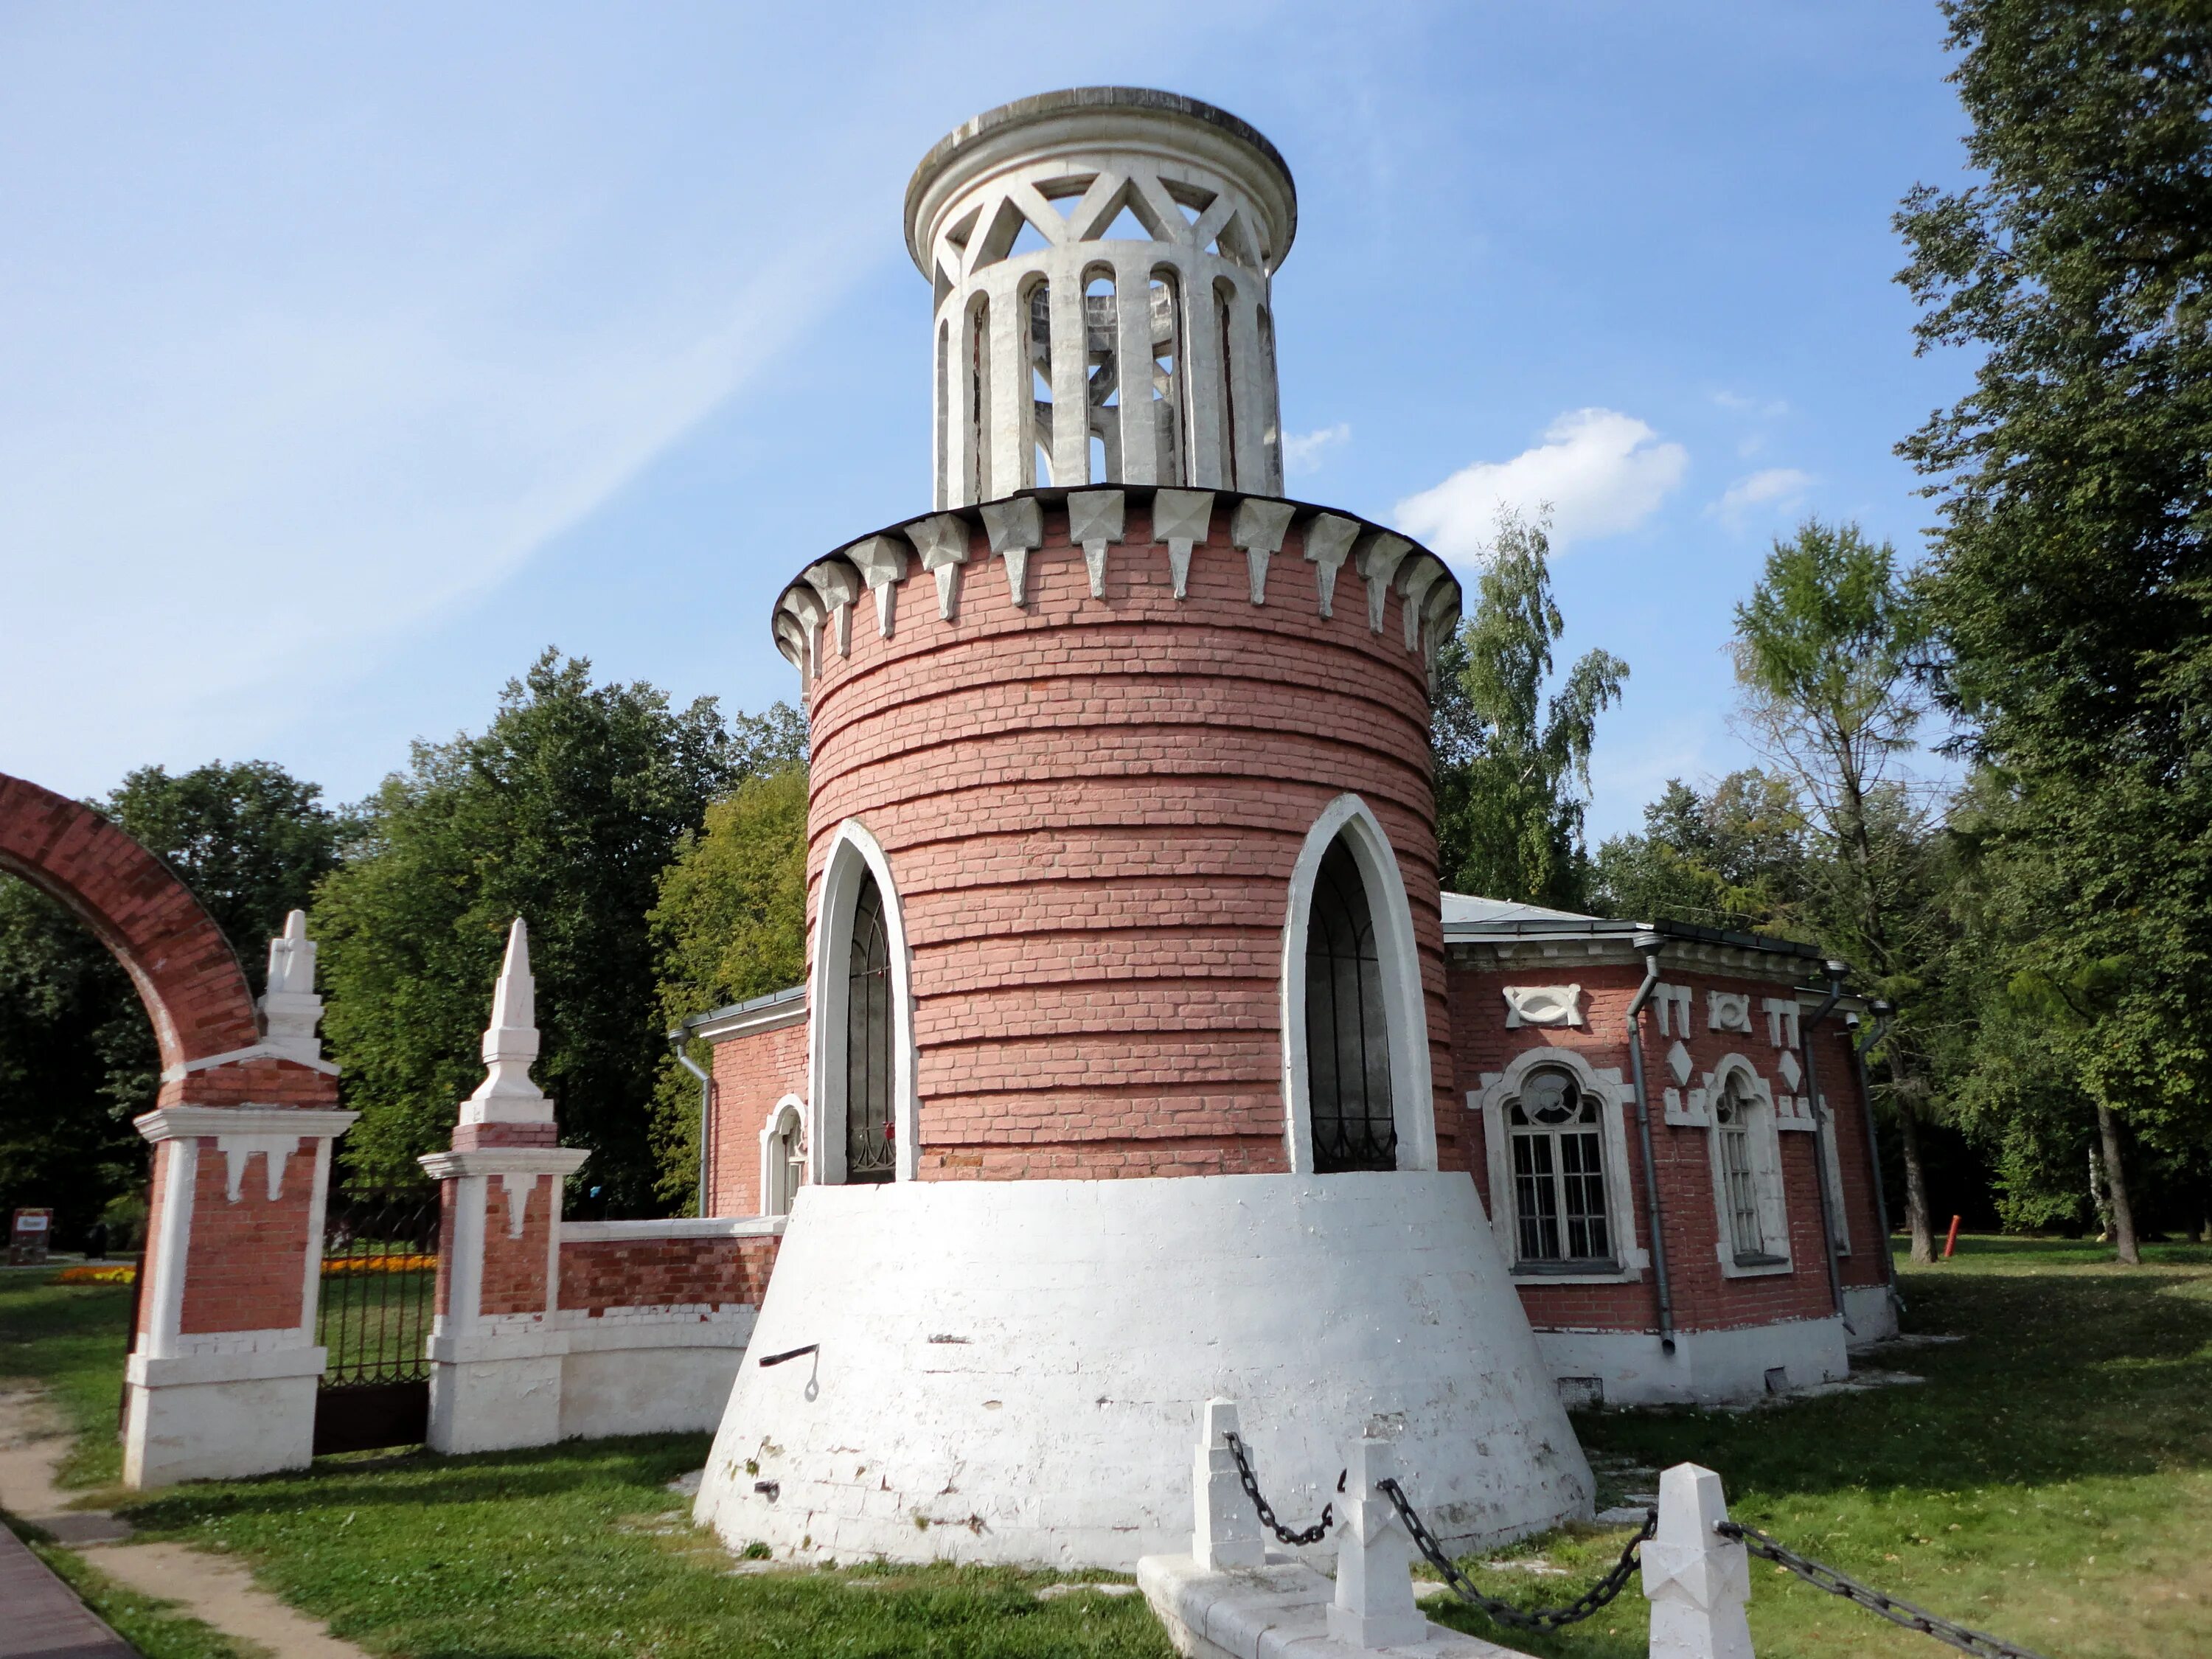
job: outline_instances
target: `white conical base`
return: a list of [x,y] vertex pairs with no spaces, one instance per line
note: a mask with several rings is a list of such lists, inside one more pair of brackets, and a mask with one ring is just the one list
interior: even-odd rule
[[[705,1474],[696,1513],[733,1547],[763,1540],[782,1556],[994,1561],[1132,1570],[1140,1554],[1186,1552],[1193,1527],[1192,1457],[1206,1399],[1236,1400],[1264,1490],[1287,1525],[1307,1525],[1332,1493],[1345,1446],[1375,1419],[1399,1437],[1399,1467],[1409,1495],[1449,1546],[1469,1548],[1589,1515],[1591,1477],[1465,1174],[1370,1174],[809,1187],[799,1195],[753,1336]],[[811,1343],[819,1351],[771,1368],[759,1360]]]

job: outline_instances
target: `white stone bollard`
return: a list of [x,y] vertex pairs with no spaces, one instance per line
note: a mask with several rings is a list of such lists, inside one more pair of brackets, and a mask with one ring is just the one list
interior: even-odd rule
[[1741,1540],[1719,1536],[1714,1526],[1728,1518],[1721,1480],[1716,1472],[1687,1462],[1667,1469],[1661,1478],[1657,1534],[1641,1547],[1643,1589],[1650,1604],[1649,1652],[1652,1659],[1753,1659],[1746,1611],[1749,1596],[1748,1553]]
[[1194,1480],[1194,1522],[1191,1554],[1202,1572],[1263,1565],[1265,1540],[1250,1499],[1244,1491],[1226,1437],[1238,1431],[1237,1407],[1233,1401],[1216,1397],[1204,1406],[1202,1437],[1195,1451]]
[[1367,1649],[1419,1643],[1426,1639],[1428,1622],[1413,1601],[1410,1572],[1411,1540],[1389,1498],[1376,1489],[1376,1482],[1396,1475],[1395,1453],[1391,1443],[1365,1435],[1349,1449],[1345,1492],[1337,1520],[1339,1554],[1334,1603],[1328,1611],[1328,1632],[1336,1640]]

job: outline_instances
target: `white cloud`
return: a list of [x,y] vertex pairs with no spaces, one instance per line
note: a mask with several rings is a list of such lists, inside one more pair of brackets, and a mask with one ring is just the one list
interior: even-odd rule
[[1735,481],[1705,510],[1734,529],[1741,529],[1753,517],[1765,517],[1792,512],[1802,504],[1806,489],[1816,480],[1799,469],[1784,467],[1760,470]]
[[1351,428],[1347,422],[1340,422],[1310,433],[1286,434],[1283,441],[1283,458],[1285,474],[1294,476],[1312,472],[1320,465],[1327,452],[1350,441]]
[[1447,558],[1477,560],[1487,549],[1500,507],[1531,514],[1549,507],[1554,549],[1624,532],[1643,524],[1681,482],[1689,458],[1682,445],[1661,440],[1649,423],[1616,410],[1588,408],[1563,414],[1546,430],[1542,442],[1504,462],[1478,462],[1397,504],[1393,514],[1396,524]]

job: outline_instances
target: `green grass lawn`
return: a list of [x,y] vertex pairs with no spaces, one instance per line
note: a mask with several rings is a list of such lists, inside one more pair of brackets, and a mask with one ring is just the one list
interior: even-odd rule
[[[1656,1468],[1689,1458],[1722,1471],[1737,1516],[1880,1587],[2060,1659],[2212,1654],[2212,1248],[2152,1247],[2143,1269],[2115,1268],[2094,1246],[1970,1237],[1954,1262],[1906,1273],[1907,1329],[1962,1336],[1888,1361],[1928,1382],[1752,1412],[1595,1413],[1577,1419],[1610,1501],[1653,1486]],[[299,1475],[178,1488],[130,1507],[142,1529],[243,1554],[270,1588],[373,1650],[425,1659],[567,1655],[1164,1655],[1170,1650],[1139,1601],[1086,1593],[1038,1601],[1052,1576],[948,1568],[746,1573],[688,1523],[688,1504],[665,1485],[704,1460],[704,1436],[587,1443],[490,1456],[329,1458]],[[0,1280],[0,1374],[42,1381],[87,1431],[70,1476],[90,1487],[113,1480],[112,1415],[125,1290],[52,1286],[14,1275]],[[1752,1626],[1762,1659],[1945,1652],[1755,1563]],[[1519,1551],[1570,1569],[1565,1578],[1482,1571],[1485,1587],[1531,1604],[1568,1598],[1613,1556],[1623,1534],[1592,1529],[1538,1540]],[[1614,1608],[1555,1638],[1506,1638],[1534,1653],[1623,1659],[1644,1653],[1645,1607],[1633,1582]],[[1469,1611],[1447,1620],[1494,1638],[1506,1635]]]

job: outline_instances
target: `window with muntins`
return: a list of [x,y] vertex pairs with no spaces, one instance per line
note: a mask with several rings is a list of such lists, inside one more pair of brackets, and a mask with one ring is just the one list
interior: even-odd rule
[[1317,1173],[1395,1170],[1397,1141],[1391,1090],[1389,1043],[1381,968],[1371,908],[1357,860],[1340,837],[1322,860],[1310,910],[1306,955],[1306,1039],[1314,1166]]
[[845,1056],[846,1176],[848,1182],[887,1182],[893,1178],[896,1151],[892,1087],[893,1022],[888,936],[878,886],[872,874],[865,877],[854,904],[848,958]]
[[1767,1248],[1750,1125],[1757,1103],[1741,1072],[1729,1075],[1714,1106],[1715,1133],[1718,1137],[1719,1164],[1723,1186],[1723,1202],[1729,1225],[1730,1248],[1737,1266],[1768,1265],[1781,1260]]
[[1564,1069],[1547,1066],[1532,1070],[1507,1108],[1519,1263],[1540,1269],[1584,1267],[1612,1270],[1617,1266],[1606,1195],[1599,1101]]

